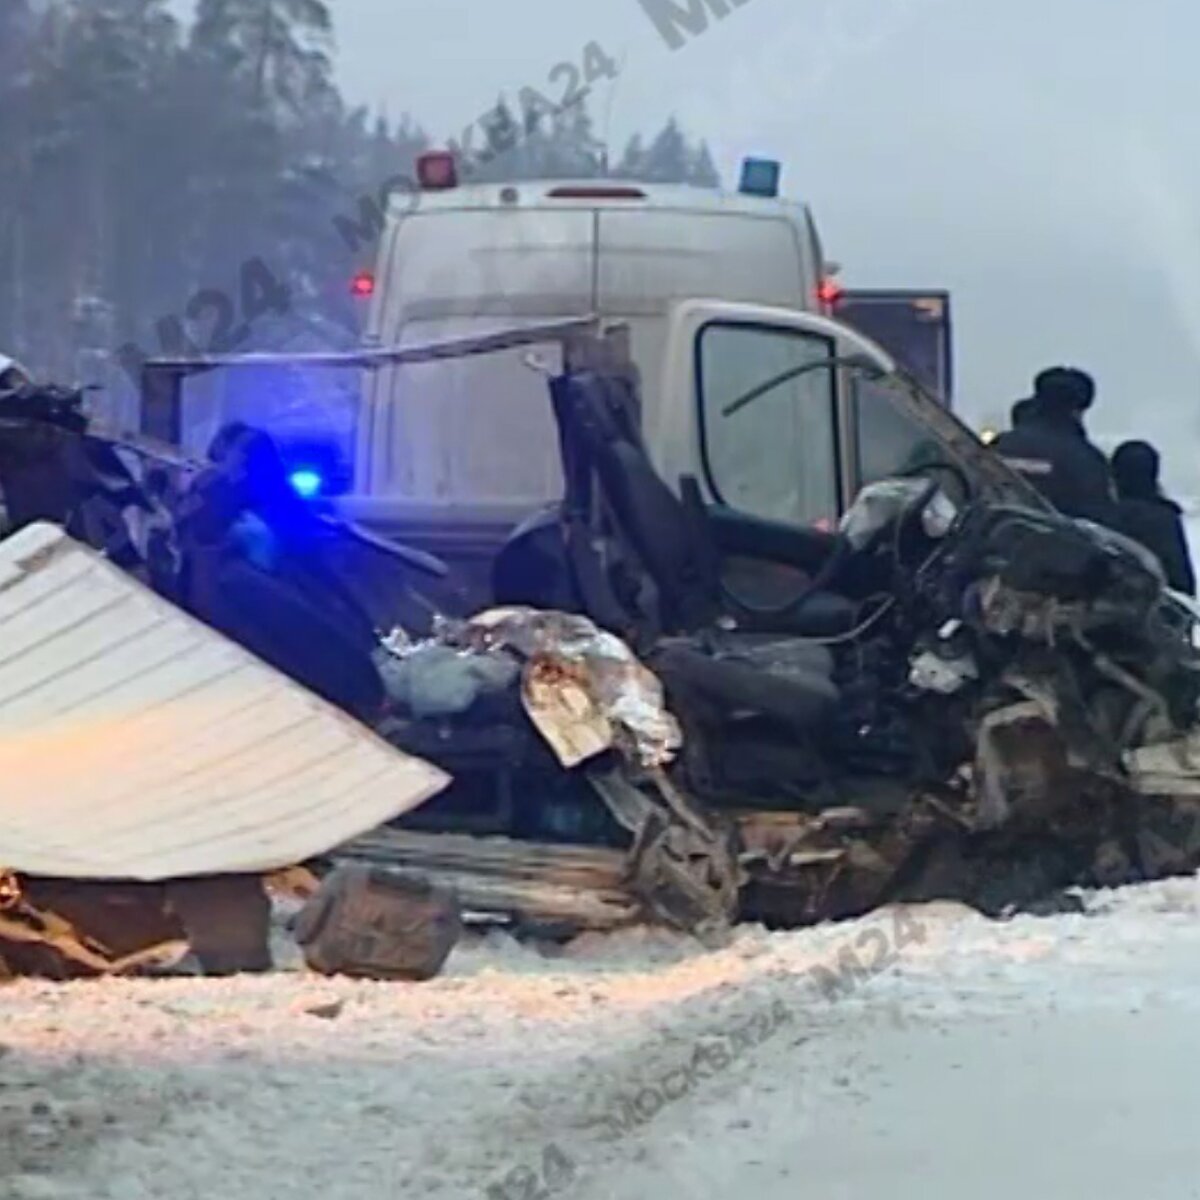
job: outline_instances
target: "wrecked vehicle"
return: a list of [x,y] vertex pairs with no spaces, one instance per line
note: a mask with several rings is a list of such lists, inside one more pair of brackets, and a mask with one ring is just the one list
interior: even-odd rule
[[[562,448],[563,504],[521,524],[493,564],[490,607],[449,612],[446,566],[296,501],[277,451],[261,431],[232,428],[171,487],[154,485],[142,534],[113,543],[157,589],[404,750],[447,771],[454,783],[401,819],[312,861],[318,873],[351,860],[403,869],[447,888],[468,911],[502,915],[533,928],[607,928],[650,917],[706,935],[743,916],[790,925],[858,914],[885,902],[953,896],[992,914],[1054,901],[1069,887],[1110,884],[1196,868],[1200,841],[1172,834],[1196,806],[1200,680],[1192,611],[1167,592],[1157,565],[1129,541],[1056,514],[873,345],[821,317],[784,313],[798,345],[716,370],[694,346],[711,323],[760,328],[771,310],[689,301],[676,314],[677,369],[712,420],[692,429],[706,473],[668,484],[663,463],[689,461],[677,437],[674,451],[649,452],[620,331],[556,327],[566,366],[547,381]],[[800,402],[829,403],[832,376],[854,379],[856,405],[886,406],[875,427],[893,430],[886,471],[833,472],[828,485],[770,477],[762,487],[799,512],[815,492],[847,494],[831,525],[758,516],[747,491],[723,499],[712,471],[716,423],[776,404],[790,423]],[[114,501],[83,537],[137,524],[122,516],[138,505]],[[56,518],[72,529],[90,488],[74,481]],[[423,354],[485,353],[488,345],[438,346]],[[726,476],[753,485],[751,454]],[[514,344],[551,334],[524,329]]]
[[[0,415],[0,468],[11,530],[0,551],[8,576],[0,590],[0,625],[12,614],[8,655],[0,665],[0,707],[9,737],[0,752],[32,795],[53,797],[32,816],[13,797],[5,806],[0,834],[5,869],[0,949],[6,971],[66,977],[157,968],[188,944],[204,971],[259,970],[269,966],[267,883],[272,873],[305,861],[318,870],[300,883],[308,901],[293,931],[311,967],[376,977],[425,978],[439,970],[459,931],[459,898],[406,872],[399,897],[394,876],[325,858],[323,853],[393,819],[445,787],[449,777],[390,737],[380,658],[392,656],[335,572],[321,569],[325,542],[346,542],[346,527],[312,518],[271,467],[270,442],[231,430],[207,467],[146,444],[106,438],[89,429],[77,395],[33,389]],[[616,640],[589,630],[602,651],[596,709],[542,727],[586,739],[566,754],[600,755],[627,729],[630,749],[658,765],[653,738],[673,736],[654,680]],[[609,764],[596,775],[638,818],[648,854],[670,840],[640,814],[649,805]],[[442,568],[424,557],[349,531],[355,550],[437,576]],[[491,629],[473,622],[471,635],[536,652],[539,631],[500,619]],[[91,813],[95,801],[105,818],[64,830],[56,811]],[[569,883],[550,889],[569,919],[573,914]],[[621,887],[622,922],[643,910]],[[587,895],[601,928],[613,922],[602,901]],[[643,870],[644,894],[653,901],[657,881]],[[616,649],[620,681],[604,669]],[[306,691],[268,669],[280,666]],[[5,688],[4,664],[18,671]]]

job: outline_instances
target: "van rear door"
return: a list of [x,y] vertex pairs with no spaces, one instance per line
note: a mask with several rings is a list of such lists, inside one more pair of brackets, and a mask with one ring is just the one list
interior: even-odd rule
[[[358,439],[356,492],[423,505],[479,505],[528,510],[561,494],[556,433],[543,379],[526,365],[528,349],[486,356],[380,370],[366,382]],[[418,213],[397,223],[380,276],[383,281],[371,323],[371,335],[383,344],[400,346],[480,334],[517,326],[591,315],[595,301],[595,244],[592,212],[558,208],[483,209]],[[557,368],[552,347],[546,347],[547,365]]]
[[667,311],[674,302],[719,293],[726,300],[753,302],[787,308],[804,308],[812,281],[796,224],[781,215],[757,216],[743,212],[707,212],[684,209],[651,209],[641,206],[627,210],[604,208],[597,211],[597,313],[630,323],[632,357],[637,364],[654,364],[654,371],[642,377],[643,409],[650,445],[658,445],[654,422],[660,419],[657,368],[665,354]]

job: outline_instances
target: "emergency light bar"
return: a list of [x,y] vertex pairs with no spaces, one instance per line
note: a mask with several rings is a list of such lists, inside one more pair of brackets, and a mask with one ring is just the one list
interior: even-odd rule
[[820,303],[830,307],[835,306],[844,294],[844,288],[833,277],[825,277],[819,282],[817,290],[817,298]]
[[742,194],[771,198],[778,197],[781,173],[781,165],[778,161],[758,158],[743,159],[739,189]]
[[316,470],[307,468],[301,468],[292,471],[289,478],[292,487],[301,497],[307,499],[314,498],[320,494],[324,486],[324,480],[321,474]]
[[458,183],[456,165],[453,153],[446,151],[431,151],[419,155],[416,160],[416,168],[420,189],[428,191],[455,189]]
[[294,491],[304,499],[313,500],[324,499],[343,494],[349,489],[353,478],[350,467],[337,443],[320,437],[296,439],[284,435],[275,437],[285,463],[289,482]]

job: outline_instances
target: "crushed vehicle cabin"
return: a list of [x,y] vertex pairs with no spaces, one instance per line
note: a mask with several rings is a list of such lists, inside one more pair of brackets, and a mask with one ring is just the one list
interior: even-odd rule
[[[268,435],[233,426],[215,441],[210,458],[153,485],[169,454],[126,446],[150,471],[80,469],[73,441],[114,449],[98,432],[63,431],[55,414],[26,413],[15,437],[61,485],[37,514],[73,529],[184,608],[454,782],[400,819],[309,860],[318,875],[356,861],[408,872],[455,896],[463,911],[495,914],[533,930],[603,929],[649,918],[714,937],[738,917],[793,924],[857,914],[889,901],[958,897],[989,913],[1062,901],[1065,890],[1195,869],[1200,850],[1171,833],[1194,814],[1200,769],[1200,662],[1193,647],[1194,613],[1168,592],[1155,562],[1120,536],[1054,514],[964,426],[868,340],[819,315],[697,299],[672,309],[666,410],[674,423],[656,458],[644,438],[625,332],[593,320],[518,329],[453,343],[363,351],[350,366],[488,353],[557,339],[565,367],[545,380],[558,431],[565,485],[561,504],[515,532],[492,564],[492,589],[484,610],[454,611],[446,566],[299,499]],[[754,493],[755,442],[814,426],[823,413],[831,455],[814,475],[770,476]],[[177,423],[182,380],[191,372],[285,361],[256,356],[150,364],[148,419]],[[888,469],[865,479],[862,429],[890,429]],[[792,505],[792,521],[756,511],[755,499]],[[286,361],[307,368],[348,365],[345,355]],[[0,478],[20,508],[22,477]]]

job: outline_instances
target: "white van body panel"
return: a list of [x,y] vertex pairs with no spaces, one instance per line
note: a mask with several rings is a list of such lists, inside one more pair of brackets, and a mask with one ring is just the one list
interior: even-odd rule
[[[555,199],[547,193],[562,187],[604,187],[603,180],[576,184],[530,183],[511,185],[517,201],[504,202],[499,184],[423,195],[416,212],[395,210],[383,235],[368,326],[368,344],[401,345],[485,333],[502,327],[592,315],[629,325],[633,356],[642,376],[643,421],[652,446],[663,414],[661,383],[670,307],[681,299],[718,292],[722,299],[813,311],[821,273],[820,250],[808,210],[802,205],[684,187],[639,185],[645,199]],[[366,378],[357,447],[355,495],[346,504],[375,514],[438,510],[524,514],[561,496],[557,435],[542,376],[528,366],[528,349],[468,360],[383,369]],[[539,352],[547,369],[559,368],[555,346]]]

